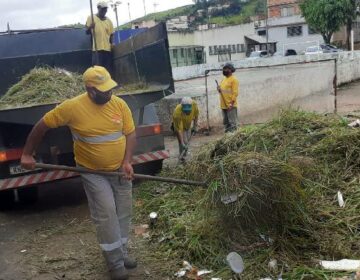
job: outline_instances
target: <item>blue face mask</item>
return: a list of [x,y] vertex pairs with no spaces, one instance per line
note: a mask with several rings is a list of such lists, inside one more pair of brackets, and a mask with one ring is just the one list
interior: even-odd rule
[[187,105],[182,105],[182,112],[186,114],[187,115],[189,115],[191,113],[192,109],[192,105],[186,104]]

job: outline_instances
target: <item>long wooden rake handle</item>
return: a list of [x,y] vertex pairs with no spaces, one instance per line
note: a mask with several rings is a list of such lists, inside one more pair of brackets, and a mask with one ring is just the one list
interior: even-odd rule
[[[36,163],[34,167],[39,168],[53,170],[61,170],[74,172],[81,173],[86,173],[102,175],[124,176],[124,172],[113,172],[101,171],[91,170],[81,167],[75,167],[60,165],[45,164],[41,163]],[[206,182],[202,182],[186,180],[182,179],[171,178],[155,176],[140,174],[134,174],[134,178],[137,179],[152,181],[166,182],[168,183],[188,185],[195,186],[206,186],[207,184]]]

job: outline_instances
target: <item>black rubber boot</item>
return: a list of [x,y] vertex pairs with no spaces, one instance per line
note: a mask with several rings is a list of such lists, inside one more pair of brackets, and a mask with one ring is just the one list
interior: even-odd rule
[[110,271],[110,274],[111,280],[125,280],[129,279],[129,276],[127,271],[125,267],[120,267],[122,268],[113,269],[115,270]]
[[129,257],[126,257],[124,260],[124,262],[125,268],[129,269],[133,269],[137,267],[137,263],[136,260]]

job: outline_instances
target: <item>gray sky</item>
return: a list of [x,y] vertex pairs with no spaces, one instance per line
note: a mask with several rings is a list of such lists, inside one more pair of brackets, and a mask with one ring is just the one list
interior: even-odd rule
[[[27,29],[53,27],[61,25],[76,23],[80,22],[85,23],[87,17],[90,13],[90,7],[89,0],[0,0],[0,31],[6,31],[8,21],[11,29]],[[123,3],[118,7],[119,21],[122,24],[129,21],[128,3],[130,3],[131,18],[134,19],[144,15],[144,11],[143,0],[119,0]],[[189,4],[192,4],[193,0],[145,0],[147,13],[154,13],[154,2],[157,3],[156,11],[161,11]],[[113,10],[109,8],[108,15],[113,21],[114,25],[116,24],[115,17]],[[96,5],[99,0],[93,0],[94,11],[96,11]]]

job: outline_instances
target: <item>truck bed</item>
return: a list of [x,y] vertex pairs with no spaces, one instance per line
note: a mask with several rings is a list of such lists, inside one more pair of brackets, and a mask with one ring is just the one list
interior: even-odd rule
[[[60,103],[53,103],[49,104],[45,104],[28,106],[23,107],[11,108],[0,110],[0,123],[7,123],[18,124],[33,125],[37,123],[46,113],[56,107]],[[166,96],[172,93],[172,89],[171,85],[155,85],[151,86],[145,90],[131,92],[128,94],[117,95],[125,100],[131,109],[133,111],[137,110]]]

